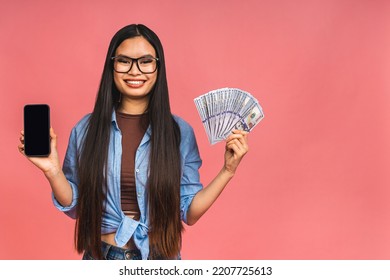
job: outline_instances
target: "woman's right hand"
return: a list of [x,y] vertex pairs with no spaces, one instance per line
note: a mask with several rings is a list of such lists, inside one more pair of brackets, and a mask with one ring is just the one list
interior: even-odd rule
[[51,136],[50,144],[51,152],[48,157],[30,157],[25,155],[24,148],[24,131],[21,131],[20,142],[18,146],[19,152],[22,154],[36,166],[41,170],[42,170],[46,177],[54,176],[61,171],[61,167],[60,162],[58,157],[57,146],[57,137],[52,128],[50,128],[50,138]]

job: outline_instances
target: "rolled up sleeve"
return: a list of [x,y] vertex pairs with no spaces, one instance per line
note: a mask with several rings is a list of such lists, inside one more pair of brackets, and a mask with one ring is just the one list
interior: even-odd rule
[[194,197],[204,186],[200,183],[200,178],[199,169],[202,165],[202,161],[200,157],[199,152],[194,133],[191,127],[187,127],[184,134],[182,130],[182,138],[184,138],[182,141],[182,166],[181,189],[181,218],[187,225],[187,213],[192,201]]
[[70,217],[74,219],[76,218],[76,207],[78,195],[78,186],[77,163],[77,152],[78,148],[77,141],[77,133],[75,128],[73,128],[69,139],[69,143],[67,149],[63,165],[63,170],[64,174],[70,185],[72,189],[72,203],[68,206],[63,206],[58,202],[53,193],[52,194],[52,199],[55,207],[59,210],[63,212]]

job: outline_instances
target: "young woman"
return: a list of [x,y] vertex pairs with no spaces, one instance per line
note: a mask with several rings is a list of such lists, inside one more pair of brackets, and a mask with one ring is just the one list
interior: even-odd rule
[[[72,130],[63,166],[61,166],[56,147],[56,135],[51,128],[51,154],[46,158],[27,157],[31,162],[41,169],[51,185],[54,203],[57,208],[76,220],[75,237],[75,245],[78,253],[84,253],[83,259],[180,259],[182,221],[192,226],[202,216],[218,197],[234,174],[241,160],[248,150],[246,132],[236,130],[226,139],[225,161],[222,169],[207,187],[203,188],[199,180],[199,170],[201,162],[193,130],[184,120],[171,114],[169,100],[163,49],[159,39],[155,33],[145,26],[135,24],[124,27],[115,34],[110,43],[93,112],[84,117]],[[18,149],[24,155],[24,134],[22,130]]]

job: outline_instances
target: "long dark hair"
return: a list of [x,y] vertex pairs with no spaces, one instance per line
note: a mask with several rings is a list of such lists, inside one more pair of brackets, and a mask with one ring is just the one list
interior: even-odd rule
[[78,166],[79,184],[79,192],[75,233],[75,245],[78,252],[89,251],[98,259],[102,259],[101,246],[101,226],[107,187],[107,175],[108,153],[111,125],[111,116],[120,99],[120,94],[113,81],[113,66],[111,58],[115,55],[116,49],[124,40],[138,36],[142,36],[154,47],[159,63],[156,82],[150,93],[148,109],[151,131],[149,174],[147,187],[149,216],[149,240],[151,257],[174,258],[179,253],[181,245],[181,233],[183,229],[180,217],[180,184],[181,168],[179,147],[180,143],[180,130],[171,113],[169,99],[163,48],[159,39],[155,33],[145,26],[133,24],[123,28],[116,33],[110,43],[94,108],[90,118]]

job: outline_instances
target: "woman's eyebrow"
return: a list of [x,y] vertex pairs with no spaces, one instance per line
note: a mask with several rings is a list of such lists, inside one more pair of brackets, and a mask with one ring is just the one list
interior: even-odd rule
[[[121,54],[116,55],[118,56],[131,59],[131,58],[136,59],[136,58],[127,56],[128,55]],[[137,58],[145,57],[151,56],[152,57],[154,56],[152,55],[148,53],[149,54],[145,54],[138,57]]]

